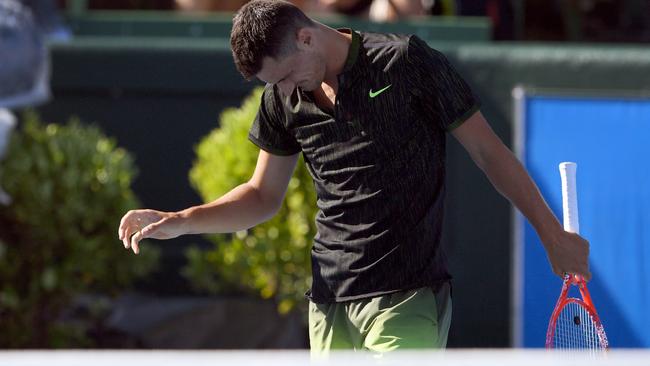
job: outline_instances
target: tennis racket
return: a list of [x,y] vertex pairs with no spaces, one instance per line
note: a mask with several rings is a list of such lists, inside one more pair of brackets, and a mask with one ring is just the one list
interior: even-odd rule
[[[585,281],[581,276],[566,273],[564,277],[562,289],[549,323],[546,336],[546,349],[581,349],[595,352],[608,350],[608,343],[606,335],[593,303]],[[564,162],[559,165],[562,183],[563,209],[563,224],[566,231],[579,234],[579,225],[576,183],[576,163]],[[581,298],[568,297],[569,290],[574,286],[578,288]]]

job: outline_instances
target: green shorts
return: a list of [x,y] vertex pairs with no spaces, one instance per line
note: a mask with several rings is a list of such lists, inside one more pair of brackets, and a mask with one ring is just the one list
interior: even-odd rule
[[434,348],[445,348],[447,341],[447,337],[451,321],[451,308],[450,283],[445,283],[435,288],[428,287],[393,293],[377,297],[339,303],[318,304],[309,302],[309,331],[311,352],[313,356],[327,355],[330,350],[340,349],[355,350],[366,350],[374,352],[384,352],[399,349]]

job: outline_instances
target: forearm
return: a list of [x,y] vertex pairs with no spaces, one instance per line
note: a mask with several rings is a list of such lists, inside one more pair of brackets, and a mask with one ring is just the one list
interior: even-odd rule
[[277,210],[277,205],[266,201],[257,189],[248,183],[243,183],[213,202],[189,208],[177,213],[183,220],[184,234],[219,233],[229,233],[247,229],[259,224],[271,218]]
[[502,143],[494,153],[482,159],[478,164],[496,189],[514,205],[528,220],[535,229],[545,246],[549,243],[557,243],[557,236],[563,232],[561,225],[543,198],[538,188],[522,165],[510,151]]
[[451,133],[461,142],[476,163],[485,173],[495,188],[523,213],[536,230],[545,248],[554,272],[561,276],[566,272],[580,274],[588,280],[591,276],[588,267],[588,257],[589,247],[588,242],[576,234],[565,232],[561,225],[544,200],[537,187],[524,168],[511,152],[494,133],[479,111]]

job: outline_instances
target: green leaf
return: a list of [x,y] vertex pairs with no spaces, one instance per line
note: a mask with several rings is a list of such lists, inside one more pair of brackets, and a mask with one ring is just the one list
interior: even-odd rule
[[[80,338],[61,334],[73,330],[65,326],[58,326],[53,322],[76,294],[91,292],[111,294],[128,289],[135,279],[148,275],[156,266],[159,254],[155,247],[143,244],[140,256],[129,255],[116,237],[116,229],[122,214],[138,205],[130,186],[137,171],[129,153],[117,147],[115,141],[105,135],[96,127],[73,120],[65,124],[42,123],[34,112],[28,112],[23,117],[22,128],[12,134],[5,159],[0,162],[0,184],[14,200],[10,206],[0,207],[0,259],[0,307],[0,344],[14,347],[33,346],[48,348],[57,342],[74,342]],[[30,343],[34,314],[48,314],[44,332],[53,336],[36,345]]]
[[43,287],[46,291],[50,291],[54,289],[56,287],[57,283],[57,276],[56,271],[55,269],[50,267],[51,268],[46,268],[43,272],[41,276],[41,282]]

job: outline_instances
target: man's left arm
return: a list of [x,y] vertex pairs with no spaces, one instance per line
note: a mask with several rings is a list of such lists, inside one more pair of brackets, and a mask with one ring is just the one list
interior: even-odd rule
[[578,235],[564,231],[561,225],[542,197],[536,185],[520,162],[495,134],[480,112],[476,113],[458,127],[451,131],[452,135],[463,145],[479,168],[481,168],[496,189],[522,212],[535,229],[545,247],[548,258],[554,273],[561,276],[565,273],[572,273],[582,275],[587,281],[591,277],[588,264],[589,243]]

